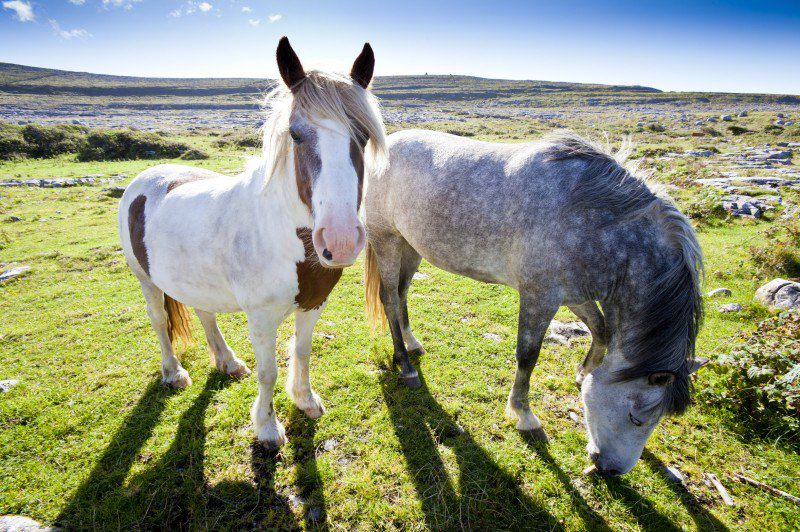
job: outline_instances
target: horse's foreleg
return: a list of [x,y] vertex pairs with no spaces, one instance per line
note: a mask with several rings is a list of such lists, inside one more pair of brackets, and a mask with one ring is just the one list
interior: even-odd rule
[[242,360],[235,356],[235,354],[227,344],[218,326],[215,314],[195,309],[203,327],[207,340],[209,348],[213,356],[216,369],[221,372],[236,378],[244,377],[250,374],[250,370]]
[[561,301],[557,294],[553,294],[541,296],[531,292],[521,291],[520,296],[520,307],[516,356],[517,364],[514,383],[508,399],[506,413],[511,419],[516,421],[516,428],[521,431],[531,432],[534,437],[546,441],[547,437],[538,418],[532,412],[529,403],[529,391],[531,374],[537,362],[543,340],[548,327],[559,306]]
[[277,419],[273,402],[273,392],[278,372],[275,358],[277,330],[283,319],[283,314],[274,310],[265,309],[247,312],[248,326],[257,364],[257,372],[259,387],[259,393],[251,409],[251,417],[257,438],[267,449],[275,449],[283,445],[286,441],[284,426]]
[[585,358],[578,368],[576,375],[576,384],[580,388],[585,376],[595,369],[602,361],[605,354],[608,342],[607,331],[604,317],[594,300],[586,303],[569,307],[572,312],[587,325],[592,335],[592,342],[589,350]]
[[159,341],[162,357],[162,382],[175,388],[184,388],[191,385],[191,379],[188,373],[181,365],[174,352],[168,329],[168,316],[164,304],[164,292],[147,280],[140,280],[141,287],[147,304],[147,312]]
[[297,407],[302,410],[309,417],[313,419],[319,418],[324,413],[325,409],[320,398],[311,388],[309,373],[309,363],[312,347],[312,337],[313,329],[324,308],[324,303],[320,308],[305,312],[299,310],[295,316],[295,335],[291,352],[286,387],[287,392]]

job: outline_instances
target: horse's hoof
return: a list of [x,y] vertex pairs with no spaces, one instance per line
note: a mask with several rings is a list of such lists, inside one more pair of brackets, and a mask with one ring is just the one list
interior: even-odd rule
[[275,440],[259,440],[259,444],[268,452],[276,452],[280,450],[282,446],[286,443],[285,436],[283,439]]
[[287,441],[285,434],[285,431],[282,425],[278,424],[277,426],[270,429],[263,429],[257,439],[263,448],[269,451],[275,451],[281,448]]
[[191,385],[192,381],[188,373],[184,368],[180,368],[173,376],[169,377],[163,377],[162,380],[163,383],[175,389],[183,389],[188,387]]
[[531,440],[540,442],[545,444],[549,443],[549,439],[546,433],[542,427],[531,430],[520,431],[524,436],[524,437]]
[[236,379],[240,379],[245,377],[251,374],[251,370],[244,364],[242,364],[234,369],[234,370],[227,373],[231,378]]
[[415,374],[411,376],[400,376],[401,382],[411,389],[419,389],[422,385],[419,375]]
[[325,408],[320,398],[316,393],[312,392],[311,395],[311,399],[308,406],[302,408],[303,411],[308,418],[313,419],[317,419],[321,417],[325,412]]

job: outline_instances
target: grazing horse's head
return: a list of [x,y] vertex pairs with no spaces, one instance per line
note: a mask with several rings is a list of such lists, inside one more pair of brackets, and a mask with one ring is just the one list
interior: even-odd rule
[[365,149],[369,148],[372,163],[385,158],[385,134],[377,102],[368,89],[373,73],[375,59],[370,45],[366,44],[353,65],[349,77],[315,71],[306,71],[285,36],[280,41],[276,53],[279,70],[285,85],[277,88],[270,97],[272,108],[266,129],[265,150],[271,151],[274,163],[273,172],[287,161],[293,168],[299,198],[313,218],[312,243],[322,265],[335,268],[351,265],[365,245],[365,230],[358,216],[362,193],[365,168]]

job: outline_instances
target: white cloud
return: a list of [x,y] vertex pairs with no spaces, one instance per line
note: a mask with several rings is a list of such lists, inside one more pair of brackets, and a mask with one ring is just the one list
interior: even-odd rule
[[78,6],[85,4],[85,1],[87,0],[69,0],[69,2],[75,5],[79,5]]
[[2,4],[3,8],[14,11],[17,19],[22,22],[35,21],[35,15],[32,7],[29,2],[18,0],[14,0],[10,1],[4,1]]
[[201,11],[206,12],[210,11],[213,7],[213,5],[207,2],[203,2],[198,5],[198,7]]
[[169,17],[170,16],[174,18],[178,18],[182,16],[182,12],[181,9],[175,9],[169,13]]
[[132,9],[134,4],[141,2],[143,0],[102,0],[103,7],[121,7],[126,10]]
[[282,19],[282,15],[280,14],[274,14],[268,16],[270,23],[274,23]]
[[260,25],[261,21],[260,19],[249,19],[248,22],[249,25],[254,27],[258,27]]
[[250,6],[245,6],[240,10],[244,13],[250,13],[252,12],[252,8],[248,7]]
[[61,28],[57,21],[50,19],[49,22],[54,32],[65,40],[69,40],[77,38],[82,40],[91,37],[90,33],[84,29],[79,29],[65,30]]

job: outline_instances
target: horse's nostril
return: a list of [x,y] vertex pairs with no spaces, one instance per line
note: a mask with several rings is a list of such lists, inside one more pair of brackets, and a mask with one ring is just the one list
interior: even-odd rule
[[597,464],[598,461],[600,457],[600,453],[598,452],[593,452],[588,455],[593,463]]
[[609,470],[604,470],[603,473],[604,474],[608,476],[616,476],[620,475],[620,471],[616,469],[607,469]]
[[333,257],[331,252],[326,248],[325,247],[322,254],[325,259],[331,261],[329,260],[333,260]]

